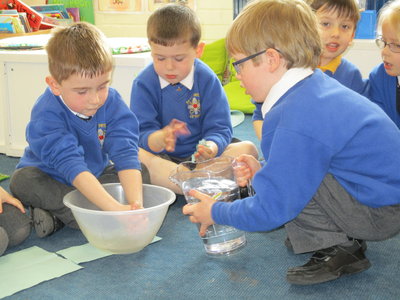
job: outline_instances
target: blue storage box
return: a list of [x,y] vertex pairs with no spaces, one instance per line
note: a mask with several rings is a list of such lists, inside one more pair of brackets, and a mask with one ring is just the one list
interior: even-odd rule
[[375,10],[367,10],[362,12],[361,13],[361,17],[356,29],[355,38],[358,39],[375,39],[376,35],[376,25],[377,15]]

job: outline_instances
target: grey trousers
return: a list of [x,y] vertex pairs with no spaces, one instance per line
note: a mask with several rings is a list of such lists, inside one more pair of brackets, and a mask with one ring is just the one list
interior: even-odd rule
[[12,247],[21,243],[30,235],[31,229],[31,219],[27,215],[22,213],[19,209],[14,206],[7,203],[2,203],[3,211],[0,215],[0,228],[3,228],[4,230],[0,236],[0,248],[4,250],[8,247]]
[[[62,221],[67,226],[73,228],[78,229],[79,227],[70,209],[63,204],[63,199],[66,194],[75,189],[74,187],[62,183],[52,178],[46,173],[35,167],[25,167],[17,170],[12,175],[9,188],[12,194],[17,198],[26,206],[38,207],[48,211]],[[113,166],[109,166],[104,170],[102,174],[98,179],[102,184],[107,183],[117,183],[119,180],[117,172]],[[142,169],[143,183],[149,183],[149,177],[147,173],[147,169]],[[145,168],[143,164],[141,168]]]
[[285,225],[286,231],[292,245],[295,253],[301,253],[315,251],[348,242],[349,237],[366,240],[383,240],[391,237],[397,234],[400,230],[400,205],[386,206],[377,208],[369,207],[360,203],[347,192],[330,173],[324,179],[316,193],[301,213],[293,220]]

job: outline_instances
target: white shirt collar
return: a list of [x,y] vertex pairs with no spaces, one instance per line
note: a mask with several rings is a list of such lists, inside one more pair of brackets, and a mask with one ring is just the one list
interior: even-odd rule
[[313,70],[310,68],[292,68],[287,71],[277,83],[273,85],[264,102],[261,109],[262,111],[263,118],[265,118],[265,115],[280,98],[292,87],[297,83],[312,74]]
[[[181,79],[180,83],[190,90],[192,89],[194,80],[194,65],[191,70],[187,76],[182,80]],[[164,79],[160,76],[159,75],[159,79],[161,88],[162,89],[170,85],[170,83]]]

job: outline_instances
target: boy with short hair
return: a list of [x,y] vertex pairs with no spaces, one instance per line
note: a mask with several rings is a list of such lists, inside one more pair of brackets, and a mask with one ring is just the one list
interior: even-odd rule
[[7,191],[0,187],[0,256],[5,252],[7,248],[17,245],[23,242],[29,235],[31,231],[31,222],[30,218],[26,215],[25,210],[21,202],[8,193]]
[[229,203],[217,202],[210,197],[197,191],[190,191],[190,195],[200,199],[200,203],[184,206],[183,213],[191,215],[191,221],[201,223],[200,234],[204,234],[207,227],[214,223],[229,225],[247,231],[269,231],[284,225],[289,239],[287,243],[296,253],[315,252],[304,266],[289,268],[286,279],[293,284],[307,285],[333,280],[345,274],[352,274],[366,270],[370,267],[362,240],[382,240],[392,237],[400,231],[400,155],[400,131],[381,109],[359,94],[345,87],[316,68],[321,54],[321,43],[318,35],[315,15],[302,0],[267,0],[250,2],[235,20],[227,35],[227,48],[237,62],[233,62],[239,72],[237,76],[246,90],[255,100],[271,107],[263,123],[261,145],[266,162],[262,167],[257,160],[245,155],[236,159],[247,166],[237,172],[239,185],[247,184],[247,179],[254,175],[252,182],[256,195]]
[[400,68],[400,0],[387,2],[380,10],[378,20],[378,31],[381,35],[376,40],[377,46],[382,49],[381,53],[383,62],[372,70],[369,77],[370,86],[369,95],[370,100],[379,105],[396,124],[400,128]]
[[[48,56],[50,76],[46,77],[47,89],[39,98],[32,109],[31,118],[26,131],[28,145],[11,179],[10,190],[25,205],[33,208],[32,212],[35,229],[39,237],[44,237],[54,232],[65,224],[70,227],[79,228],[70,209],[63,204],[64,195],[76,188],[88,199],[101,209],[113,211],[137,209],[142,207],[142,182],[141,167],[138,157],[138,124],[137,119],[124,102],[118,92],[110,87],[113,58],[104,36],[96,27],[88,23],[82,22],[56,30],[46,46]],[[129,204],[123,205],[115,199],[103,188],[102,183],[115,182],[120,181]]]
[[181,194],[181,189],[169,180],[169,175],[176,167],[179,162],[191,160],[200,161],[223,155],[227,155],[235,157],[244,152],[258,157],[257,148],[250,142],[240,142],[231,144],[232,134],[229,105],[221,84],[214,72],[197,57],[201,56],[204,44],[200,43],[201,29],[199,20],[193,11],[187,6],[176,4],[170,4],[157,9],[149,18],[147,24],[147,34],[153,59],[153,63],[146,67],[134,80],[131,95],[131,110],[135,112],[139,120],[140,126],[140,145],[139,158],[148,168],[152,183],[169,188],[175,192]]
[[[309,2],[317,17],[319,26],[319,31],[322,42],[322,51],[318,67],[326,74],[335,79],[345,86],[363,95],[366,95],[367,81],[362,79],[362,76],[359,70],[353,63],[342,57],[343,54],[351,44],[354,38],[358,22],[360,18],[359,8],[355,0],[315,0]],[[256,108],[253,114],[253,126],[258,137],[261,138],[261,129],[263,117],[269,108],[264,106],[264,111],[261,110],[262,103],[255,103]]]

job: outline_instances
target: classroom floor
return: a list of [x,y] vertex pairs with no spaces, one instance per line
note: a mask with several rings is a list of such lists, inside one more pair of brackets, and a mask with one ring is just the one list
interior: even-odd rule
[[[365,272],[314,286],[294,286],[286,282],[285,277],[287,268],[305,263],[309,259],[309,254],[295,255],[284,246],[286,235],[284,229],[267,232],[246,233],[247,245],[240,251],[232,256],[222,257],[211,257],[206,254],[196,228],[181,211],[185,201],[181,196],[170,207],[161,229],[157,235],[163,239],[151,244],[138,253],[123,255],[112,255],[100,258],[91,257],[88,262],[75,262],[76,270],[56,278],[42,282],[32,287],[18,292],[3,299],[173,299],[294,299],[298,300],[305,299],[400,299],[400,279],[400,236],[381,242],[368,243],[367,257],[371,260],[372,267]],[[22,250],[37,247],[44,253],[42,257],[52,256],[70,262],[59,254],[73,246],[78,246],[82,254],[87,241],[80,231],[64,228],[51,236],[41,239],[32,232],[29,238],[22,244],[7,251],[5,255],[18,253]],[[0,259],[0,294],[7,286],[43,275],[47,271],[39,268],[32,273],[24,272],[12,282],[8,281],[17,269],[5,270],[5,261]],[[246,116],[245,122],[234,128],[237,138],[250,138],[256,141],[253,135],[250,118]],[[0,155],[0,173],[11,174],[18,159]],[[7,188],[9,179],[0,183],[3,187]]]

